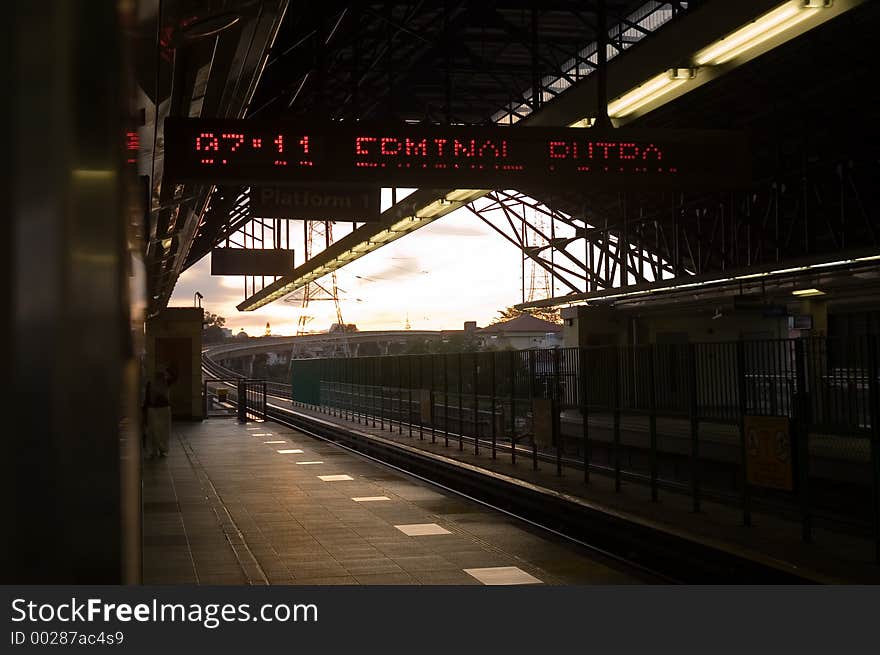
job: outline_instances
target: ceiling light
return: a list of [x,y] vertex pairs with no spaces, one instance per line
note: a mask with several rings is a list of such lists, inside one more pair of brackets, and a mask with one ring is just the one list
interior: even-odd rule
[[767,13],[697,53],[695,60],[696,65],[722,64],[809,18],[832,3],[823,0],[792,0]]
[[441,198],[434,201],[416,211],[416,218],[431,218],[445,212],[448,206],[453,202],[445,198]]
[[489,190],[469,189],[457,189],[446,194],[446,199],[450,201],[465,203],[482,196],[490,192]]
[[411,230],[415,226],[421,223],[421,219],[414,216],[409,216],[391,225],[388,229],[392,232],[405,232]]
[[802,289],[793,291],[792,295],[800,297],[805,297],[825,295],[825,292],[814,288],[810,288],[808,289]]
[[695,77],[696,71],[690,68],[675,68],[666,71],[648,80],[639,86],[620,96],[608,104],[608,116],[615,118],[620,118],[632,113],[662,96]]

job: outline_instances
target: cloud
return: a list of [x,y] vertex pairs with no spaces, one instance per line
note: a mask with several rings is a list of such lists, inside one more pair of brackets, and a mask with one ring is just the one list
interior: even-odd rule
[[[499,310],[521,300],[521,253],[466,210],[459,210],[340,269],[337,274],[339,287],[346,290],[340,296],[340,304],[344,322],[357,324],[360,330],[403,329],[408,316],[412,329],[460,329],[465,320],[475,320],[484,326]],[[235,306],[243,300],[244,283],[240,277],[210,277],[210,259],[205,258],[182,274],[172,295],[172,304],[190,306],[196,289],[204,295],[203,307],[228,319],[226,324],[236,332],[242,328],[250,334],[262,334],[268,320],[274,334],[294,334],[302,309],[298,303],[275,302],[253,312],[238,312]],[[307,324],[307,330],[324,331],[337,321],[334,302],[312,302],[304,313],[313,317]],[[329,277],[321,281],[330,286]]]

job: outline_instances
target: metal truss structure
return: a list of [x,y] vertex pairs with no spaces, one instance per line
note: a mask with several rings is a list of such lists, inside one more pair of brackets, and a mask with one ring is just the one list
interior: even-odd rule
[[[723,193],[618,194],[604,203],[600,212],[586,194],[579,209],[573,209],[571,197],[545,197],[545,203],[518,191],[497,191],[467,205],[469,211],[522,251],[524,256],[550,275],[553,295],[592,293],[670,280],[793,263],[815,256],[845,257],[847,253],[880,247],[880,214],[877,210],[876,180],[880,172],[877,162],[829,161],[762,183],[749,190]],[[523,290],[529,288],[527,268],[523,267]]]
[[452,0],[421,2],[378,2],[322,3],[289,17],[280,34],[275,56],[269,63],[249,116],[318,112],[336,119],[378,117],[448,123],[516,122],[596,69],[597,11],[604,8],[609,26],[608,53],[611,58],[698,2],[627,0],[584,1]]
[[[540,110],[542,106],[594,72],[599,63],[597,11],[602,3],[609,26],[606,55],[610,60],[697,3],[644,1],[568,2],[447,2],[437,3],[348,3],[336,11],[331,6],[287,18],[248,116],[292,115],[318,112],[336,119],[375,117],[448,123],[514,123]],[[263,233],[264,221],[254,218],[255,226],[248,225],[248,193],[238,196],[235,189],[219,188],[203,222],[187,261],[188,267],[231,234]],[[553,288],[544,282],[544,270],[531,268],[526,301],[546,294]],[[319,289],[298,290],[295,302],[306,303]],[[257,280],[245,281],[245,296],[255,293]],[[307,249],[306,258],[321,252],[320,245]],[[339,297],[325,290],[338,303]]]
[[[856,250],[878,247],[878,167],[877,110],[866,107],[861,92],[876,78],[869,45],[879,12],[865,4],[856,17],[833,21],[635,120],[634,125],[649,127],[737,128],[753,135],[754,181],[750,188],[727,192],[608,193],[600,189],[578,189],[552,194],[540,189],[498,190],[469,204],[467,208],[520,250],[535,268],[523,267],[523,301],[537,302],[531,271],[546,271],[550,293],[564,299],[629,287],[795,262],[807,256],[832,261]],[[329,3],[287,17],[247,115],[262,117],[319,114],[342,120],[363,118],[476,124],[501,123],[570,124],[575,116],[590,116],[591,106],[574,107],[571,98],[586,98],[584,83],[605,57],[610,60],[695,8],[725,10],[722,2],[606,2],[608,32],[600,34],[596,2],[447,2]],[[249,217],[246,191],[218,187],[187,257],[187,267],[234,233],[250,234],[250,243],[259,243],[264,230],[282,229],[277,223]],[[253,297],[264,280],[251,280],[245,292]],[[642,53],[664,39],[647,39]]]

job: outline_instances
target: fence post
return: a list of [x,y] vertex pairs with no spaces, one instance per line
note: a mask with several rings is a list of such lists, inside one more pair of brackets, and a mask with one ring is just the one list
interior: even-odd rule
[[423,374],[424,370],[423,359],[424,359],[422,355],[417,355],[419,377],[418,394],[418,398],[419,406],[418,410],[419,424],[419,440],[423,440],[424,436],[424,429],[422,408],[424,384]]
[[402,409],[403,395],[402,360],[401,356],[397,356],[397,363],[398,372],[397,399],[398,401],[397,406],[398,434],[402,435],[403,419],[403,413]]
[[610,352],[612,358],[614,394],[613,397],[613,431],[615,492],[621,492],[621,466],[620,461],[621,457],[620,412],[621,396],[620,363],[620,345],[613,345]]
[[474,435],[474,454],[479,456],[479,439],[480,435],[479,424],[479,397],[478,393],[479,389],[479,358],[477,352],[474,352],[472,356],[473,368],[472,366],[473,398],[473,413]]
[[655,368],[654,357],[659,347],[655,344],[648,344],[647,349],[648,358],[649,406],[649,432],[651,452],[651,496],[652,502],[658,502],[658,451],[656,417],[656,409]]
[[796,339],[795,344],[795,358],[797,391],[796,416],[796,427],[798,462],[798,481],[802,520],[802,540],[809,544],[812,540],[812,518],[810,504],[809,473],[809,445],[810,403],[807,389],[806,366],[806,355],[803,339]]
[[528,377],[529,403],[530,410],[532,414],[532,448],[533,470],[538,470],[537,444],[534,438],[534,400],[535,396],[534,389],[535,365],[534,358],[534,350],[527,350]]
[[696,346],[692,343],[688,343],[688,353],[689,379],[688,383],[691,448],[691,480],[693,512],[700,512],[701,501],[700,496],[699,445],[699,426],[697,392]]
[[409,438],[412,438],[413,434],[412,398],[413,376],[413,355],[409,355],[407,358],[409,362],[408,369],[407,400],[408,404],[407,406],[408,434]]
[[263,421],[267,420],[267,383],[264,381],[262,384],[262,409]]
[[354,420],[354,394],[353,371],[353,363],[350,357],[343,360],[347,365],[345,367],[347,374],[348,381],[347,385],[348,391],[348,395],[346,405],[346,412],[345,416],[346,420]]
[[516,465],[516,407],[515,403],[516,391],[516,368],[515,364],[516,356],[516,351],[510,350],[509,354],[510,394],[511,418],[511,434],[510,438],[511,456],[511,463]]
[[428,355],[430,366],[430,378],[429,393],[430,413],[431,435],[431,442],[432,444],[436,443],[436,427],[435,404],[435,397],[434,393],[435,381],[435,367],[436,355],[432,354]]
[[735,343],[736,353],[736,367],[739,415],[740,448],[741,460],[740,470],[741,494],[743,513],[743,526],[751,526],[751,504],[750,491],[747,472],[747,449],[745,429],[746,394],[745,360],[744,343],[741,339]]
[[871,424],[871,431],[870,452],[872,468],[872,521],[875,556],[875,562],[880,563],[880,391],[878,391],[878,338],[874,336],[867,336],[868,356],[869,413]]
[[557,475],[562,476],[562,461],[563,447],[561,429],[561,418],[560,414],[562,405],[561,398],[560,365],[560,350],[558,347],[553,349],[553,387],[551,395],[552,431],[552,438],[556,447],[556,461]]
[[582,347],[577,349],[578,359],[578,376],[577,380],[578,390],[578,398],[581,408],[581,435],[584,441],[584,484],[590,484],[590,410],[588,406],[589,399],[587,396],[587,349]]
[[459,446],[459,450],[463,451],[463,380],[462,359],[463,355],[460,351],[458,354],[458,420]]
[[371,427],[376,428],[376,394],[377,390],[376,377],[376,363],[375,359],[371,358],[372,365],[369,368],[369,376],[371,391]]
[[495,415],[496,401],[496,390],[495,386],[496,382],[496,371],[495,352],[490,351],[490,411],[491,433],[491,456],[493,460],[496,459],[497,436],[496,431],[496,419]]
[[449,387],[448,382],[448,369],[449,357],[445,353],[443,356],[443,385],[444,407],[444,431],[445,447],[449,447],[449,422],[448,411],[449,407],[448,398]]
[[247,409],[246,386],[244,379],[240,379],[238,383],[237,396],[238,394],[237,403],[238,422],[247,423]]

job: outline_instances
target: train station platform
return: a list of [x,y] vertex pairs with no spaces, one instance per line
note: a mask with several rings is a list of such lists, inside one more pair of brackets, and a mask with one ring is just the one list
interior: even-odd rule
[[802,526],[797,517],[787,517],[753,508],[750,526],[744,526],[741,508],[703,498],[699,514],[692,511],[692,500],[689,494],[660,489],[658,502],[652,502],[650,488],[644,484],[623,481],[620,491],[615,491],[614,479],[611,475],[591,474],[589,484],[585,484],[583,469],[563,465],[560,476],[555,462],[541,461],[535,471],[532,458],[520,452],[512,463],[508,444],[499,444],[495,459],[484,441],[478,454],[474,453],[473,440],[466,437],[461,445],[456,434],[447,444],[441,431],[432,435],[429,429],[395,423],[393,429],[374,427],[372,421],[346,417],[342,411],[323,411],[318,408],[273,398],[272,403],[316,425],[333,425],[359,436],[415,452],[426,453],[485,476],[497,476],[541,490],[550,496],[560,493],[600,512],[644,526],[658,534],[666,533],[744,559],[791,573],[808,581],[823,583],[880,583],[880,566],[874,562],[874,543],[869,537],[819,520],[814,520],[811,543],[802,541]]
[[272,422],[240,423],[233,418],[214,418],[198,423],[174,423],[168,457],[144,461],[144,567],[144,584],[447,585],[514,584],[620,584],[656,582],[651,576],[485,506],[392,469],[334,445]]

